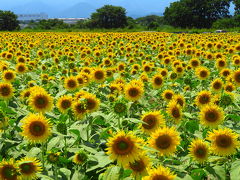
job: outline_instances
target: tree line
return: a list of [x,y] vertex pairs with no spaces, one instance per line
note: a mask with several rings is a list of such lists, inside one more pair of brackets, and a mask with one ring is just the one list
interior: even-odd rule
[[[163,16],[151,15],[134,19],[130,17],[127,17],[125,8],[118,6],[106,5],[96,10],[96,12],[92,13],[90,18],[86,20],[79,21],[75,24],[67,24],[62,21],[57,19],[41,20],[37,22],[32,21],[28,24],[28,28],[39,29],[44,29],[48,30],[53,29],[66,29],[70,28],[83,29],[89,29],[102,28],[107,29],[118,28],[139,29],[137,28],[151,29],[155,29],[161,26],[165,25],[169,25],[174,27],[183,28],[227,28],[240,27],[240,0],[180,0],[170,4],[170,6],[165,9]],[[19,29],[19,21],[17,21],[17,16],[13,12],[0,10],[0,30],[10,31]],[[234,15],[230,15],[229,8],[232,2],[235,7]]]

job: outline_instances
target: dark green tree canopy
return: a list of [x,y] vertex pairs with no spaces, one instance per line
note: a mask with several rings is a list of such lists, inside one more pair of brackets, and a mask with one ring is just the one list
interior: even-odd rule
[[172,25],[176,27],[184,27],[182,28],[190,27],[203,28],[207,28],[211,27],[213,22],[221,18],[224,18],[229,16],[229,14],[230,0],[200,0],[202,1],[196,0],[181,0],[170,4],[170,7],[166,8],[164,14],[165,21]]
[[93,26],[101,28],[122,28],[126,26],[127,24],[126,10],[123,8],[119,6],[106,5],[101,8],[97,9],[95,13],[92,13],[91,18],[93,25]]
[[16,16],[13,12],[9,11],[4,11],[0,10],[0,30],[3,31],[10,31],[14,30],[19,29],[19,23],[17,19],[17,14]]

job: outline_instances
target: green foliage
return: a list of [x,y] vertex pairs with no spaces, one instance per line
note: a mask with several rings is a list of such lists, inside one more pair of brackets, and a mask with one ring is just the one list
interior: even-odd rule
[[63,20],[53,19],[44,20],[46,19],[42,20],[38,21],[40,22],[33,22],[29,23],[29,27],[32,27],[34,29],[43,29],[47,30],[56,29],[60,29],[69,28],[69,25],[63,22]]
[[19,29],[19,22],[17,20],[17,14],[16,16],[13,12],[9,11],[4,11],[0,10],[0,31],[11,31]]
[[145,27],[147,27],[147,29],[157,29],[155,28],[159,27],[164,24],[164,20],[163,17],[162,17],[155,15],[148,15],[150,16],[141,17],[136,19],[137,22],[141,25]]
[[90,27],[94,27],[105,28],[109,29],[110,28],[121,28],[126,27],[127,23],[126,10],[123,8],[119,6],[106,5],[101,8],[97,9],[96,12],[92,13],[91,18]]
[[201,0],[203,1],[195,0],[181,0],[170,4],[170,6],[165,9],[164,15],[164,19],[171,25],[175,27],[180,27],[184,28],[188,27],[205,28],[209,28],[211,27],[213,22],[221,18],[227,17],[229,14],[230,0]]
[[220,19],[214,22],[212,27],[215,28],[220,29],[225,28],[223,29],[229,28],[240,27],[240,15],[236,15],[236,16],[230,18],[226,18]]

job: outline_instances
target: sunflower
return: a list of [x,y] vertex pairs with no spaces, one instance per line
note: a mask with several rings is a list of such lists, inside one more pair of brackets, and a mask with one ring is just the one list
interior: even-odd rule
[[233,83],[229,82],[224,86],[224,90],[227,92],[231,92],[235,90],[236,88]]
[[0,99],[10,99],[13,95],[13,88],[12,84],[6,83],[0,83]]
[[158,74],[154,75],[152,78],[152,81],[151,82],[154,89],[159,89],[163,84],[163,77],[160,75],[156,75]]
[[160,112],[161,111],[152,111],[154,112],[149,112],[142,115],[141,119],[144,123],[143,122],[140,126],[143,131],[149,134],[153,132],[159,128],[160,126],[164,126],[165,124],[165,120],[163,116]]
[[100,102],[100,101],[95,95],[88,93],[84,95],[81,97],[85,100],[86,106],[86,108],[88,112],[93,112],[97,110],[98,110]]
[[93,78],[95,82],[100,83],[104,82],[106,78],[106,71],[104,69],[100,68],[96,68],[92,73],[92,78]]
[[84,101],[78,100],[74,102],[73,101],[72,107],[72,111],[73,109],[74,114],[78,119],[82,119],[86,114],[87,112],[86,103]]
[[51,110],[53,107],[53,99],[48,93],[44,91],[39,89],[39,91],[32,91],[30,96],[29,99],[29,104],[32,108],[34,111],[38,112],[42,112],[42,113],[46,112],[51,111]]
[[212,95],[210,91],[204,90],[200,92],[199,92],[196,97],[195,100],[195,102],[198,107],[202,107],[212,102]]
[[237,70],[233,73],[232,77],[234,81],[237,86],[240,86],[240,69]]
[[4,71],[2,75],[2,79],[7,82],[11,82],[14,81],[14,80],[16,76],[14,71],[10,70],[5,70],[7,71]]
[[183,108],[185,105],[185,100],[184,96],[180,94],[177,94],[173,96],[173,100],[177,102],[177,104],[178,104]]
[[18,166],[20,170],[21,175],[21,179],[32,180],[39,178],[37,177],[37,173],[40,173],[42,170],[40,163],[40,161],[35,158],[28,158],[26,157],[24,158],[19,161],[18,162]]
[[143,87],[138,85],[139,84],[130,83],[126,85],[124,89],[125,91],[125,95],[126,99],[130,100],[131,101],[136,101],[140,99],[143,95],[144,91]]
[[191,59],[189,63],[191,64],[189,65],[193,68],[195,68],[199,67],[200,63],[201,64],[200,60],[196,59]]
[[51,152],[47,152],[47,160],[48,162],[53,164],[58,162],[58,161],[60,157],[60,152],[56,152],[50,151]]
[[0,179],[3,180],[17,180],[19,179],[18,174],[19,174],[19,170],[14,162],[14,160],[12,159],[8,161],[4,160],[2,160],[0,164]]
[[20,122],[22,122],[22,135],[31,142],[34,143],[39,143],[44,142],[47,140],[51,133],[51,125],[47,119],[41,114],[30,114]]
[[126,167],[128,169],[132,170],[132,174],[135,179],[137,180],[141,180],[141,178],[148,175],[147,169],[150,167],[150,162],[149,157],[145,154],[147,153],[143,152],[138,156],[138,159],[133,162],[129,162]]
[[16,66],[16,72],[20,74],[22,74],[26,72],[27,70],[27,68],[25,64],[23,63],[18,63]]
[[150,146],[158,150],[160,152],[158,152],[160,156],[168,155],[172,155],[176,150],[177,147],[180,143],[180,138],[179,134],[174,127],[168,128],[169,127],[164,127],[157,130],[153,133],[151,135],[151,139],[150,137],[149,142]]
[[64,113],[68,111],[67,110],[71,107],[72,103],[72,97],[68,95],[63,95],[65,96],[60,97],[57,102],[57,106],[60,112]]
[[0,109],[0,133],[4,131],[6,128],[7,130],[8,123],[8,119],[5,113]]
[[173,98],[174,94],[174,91],[167,89],[168,90],[164,90],[162,94],[163,99],[167,100],[165,101],[169,101]]
[[81,150],[79,152],[75,153],[74,157],[73,162],[79,165],[80,165],[86,162],[88,158],[88,157],[85,151]]
[[182,118],[182,111],[181,107],[177,102],[176,100],[172,100],[168,103],[167,108],[167,112],[173,120],[177,123],[179,123]]
[[148,173],[149,175],[143,178],[143,180],[174,180],[176,176],[176,174],[175,176],[172,172],[171,173],[169,168],[162,167],[164,166],[159,166],[158,168],[154,169],[150,169]]
[[232,72],[231,73],[231,69],[225,68],[221,70],[220,73],[221,76],[226,78],[226,77],[230,76]]
[[78,87],[78,82],[76,78],[77,77],[71,76],[69,77],[67,77],[64,81],[64,85],[65,89],[67,89],[69,91],[73,91],[77,89]]
[[141,151],[140,146],[143,142],[138,138],[130,132],[126,134],[124,131],[117,132],[114,136],[109,138],[107,143],[106,145],[108,146],[107,150],[107,154],[111,155],[110,156],[110,159],[115,160],[117,160],[117,164],[125,166],[129,163],[134,163],[134,161],[139,159],[139,157],[138,157]]
[[195,73],[196,75],[200,80],[204,80],[208,78],[210,74],[209,69],[205,67],[201,66],[197,68],[196,67]]
[[208,127],[215,128],[220,124],[223,122],[224,118],[224,111],[218,106],[214,104],[209,104],[205,106],[201,109],[200,115],[199,113],[200,123]]
[[236,149],[239,148],[240,144],[240,143],[238,140],[239,135],[231,130],[231,129],[226,128],[224,129],[219,129],[209,133],[207,139],[211,141],[211,145],[210,150],[211,148],[212,153],[221,156],[227,156],[232,155],[236,153]]
[[216,92],[218,92],[222,90],[223,84],[222,80],[218,78],[216,79],[213,81],[212,80],[211,86],[212,90]]
[[76,76],[76,79],[78,83],[78,85],[80,88],[84,86],[86,84],[86,80],[84,76],[81,74],[80,74]]
[[209,147],[207,143],[200,139],[196,139],[192,141],[189,147],[189,151],[190,155],[194,160],[200,162],[198,163],[202,163],[204,162],[208,159],[209,153]]

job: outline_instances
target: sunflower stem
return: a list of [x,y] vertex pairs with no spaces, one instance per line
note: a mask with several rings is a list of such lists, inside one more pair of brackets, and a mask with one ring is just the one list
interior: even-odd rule
[[45,162],[44,158],[45,144],[43,142],[41,147],[42,149],[42,154],[41,152],[42,158],[42,166],[44,172],[45,169]]
[[120,130],[121,128],[121,117],[118,117],[118,126]]
[[92,119],[91,120],[90,116],[87,115],[87,119],[90,121],[88,121],[87,130],[87,141],[89,141],[91,133]]

